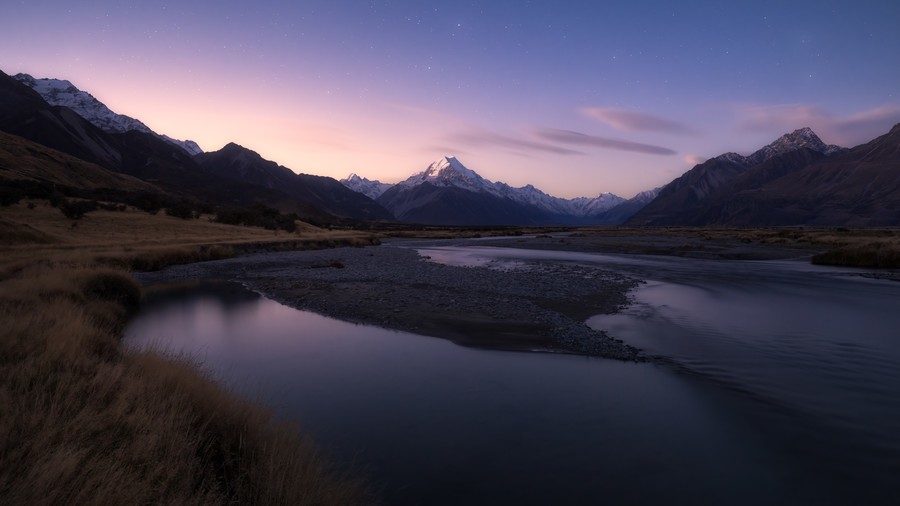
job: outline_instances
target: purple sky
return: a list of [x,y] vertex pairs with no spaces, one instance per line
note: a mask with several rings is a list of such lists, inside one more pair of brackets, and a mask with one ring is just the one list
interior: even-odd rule
[[0,18],[0,71],[68,79],[118,112],[138,118],[160,133],[196,140],[205,150],[216,150],[233,140],[297,171],[342,178],[351,172],[393,183],[423,169],[438,156],[452,155],[485,177],[518,186],[530,183],[558,197],[593,196],[608,190],[626,197],[669,181],[701,160],[728,151],[747,153],[798,127],[811,126],[826,142],[852,146],[884,133],[900,119],[900,6],[897,0],[705,2],[632,1],[614,2],[512,1],[470,2],[199,1],[189,2],[118,1],[66,2],[5,1]]

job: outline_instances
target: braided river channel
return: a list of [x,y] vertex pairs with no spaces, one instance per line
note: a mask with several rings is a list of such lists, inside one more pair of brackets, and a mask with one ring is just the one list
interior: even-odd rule
[[814,266],[802,261],[736,261],[528,250],[498,247],[428,246],[419,251],[437,263],[516,269],[537,261],[598,266],[646,281],[630,293],[632,302],[617,314],[593,316],[585,323],[644,351],[649,363],[629,363],[578,355],[498,351],[459,346],[445,340],[350,323],[287,307],[234,282],[202,281],[148,286],[141,310],[126,330],[126,344],[138,348],[149,346],[191,356],[228,387],[269,407],[278,418],[292,421],[315,440],[335,462],[365,476],[387,504],[900,504],[900,282],[869,277],[867,271]]

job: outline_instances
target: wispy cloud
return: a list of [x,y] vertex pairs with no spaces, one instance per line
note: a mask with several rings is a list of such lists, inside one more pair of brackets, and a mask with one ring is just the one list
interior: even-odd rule
[[431,145],[418,149],[421,151],[431,153],[436,153],[445,156],[468,155],[469,152],[458,148],[445,145]]
[[496,146],[518,150],[535,151],[563,155],[585,155],[586,153],[548,143],[521,138],[513,137],[493,132],[481,130],[461,132],[450,135],[450,140],[456,143],[472,146]]
[[581,114],[604,123],[620,131],[646,131],[682,135],[698,135],[697,130],[682,123],[658,116],[637,112],[617,109],[592,107],[581,109]]
[[561,143],[595,147],[615,150],[657,155],[675,155],[676,151],[665,147],[634,142],[625,140],[600,137],[573,131],[547,128],[542,128],[535,131],[537,136],[545,140]]
[[773,131],[773,133],[785,132],[807,126],[811,128],[827,142],[850,146],[867,141],[885,133],[894,125],[900,122],[900,105],[890,104],[845,116],[835,115],[822,108],[806,104],[787,104],[772,106],[752,106],[744,105],[736,107],[739,118],[739,128],[748,131]]

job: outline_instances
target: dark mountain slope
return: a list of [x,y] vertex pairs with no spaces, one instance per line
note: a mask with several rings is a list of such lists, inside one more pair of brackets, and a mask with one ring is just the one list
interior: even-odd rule
[[893,127],[889,133],[837,156],[831,157],[775,180],[762,187],[758,195],[753,199],[756,205],[772,205],[775,200],[787,201],[795,200],[803,211],[792,224],[783,218],[784,224],[830,225],[851,226],[900,226],[900,124]]
[[[19,136],[115,172],[130,175],[154,184],[171,194],[207,202],[215,205],[244,206],[260,203],[287,212],[296,212],[304,219],[325,223],[336,222],[335,216],[321,205],[322,198],[302,200],[284,191],[279,186],[265,187],[239,182],[203,168],[185,151],[153,134],[134,130],[123,133],[104,132],[66,107],[50,106],[33,90],[0,71],[0,130]],[[365,196],[359,196],[374,206]],[[335,181],[336,185],[347,191],[344,187]]]
[[61,151],[86,161],[93,162],[108,168],[115,168],[122,162],[116,147],[110,144],[107,134],[79,116],[68,108],[50,106],[37,93],[0,71],[0,130],[8,132]]
[[802,148],[795,151],[784,153],[750,168],[719,186],[695,207],[678,215],[683,225],[760,226],[776,225],[785,220],[790,221],[797,219],[804,213],[795,208],[796,200],[790,201],[769,202],[765,205],[755,204],[758,195],[765,193],[764,187],[773,181],[803,169],[826,158],[825,154],[814,151],[808,148]]
[[632,226],[664,226],[684,224],[684,215],[698,212],[701,206],[701,202],[717,188],[729,180],[745,171],[749,168],[745,160],[738,155],[727,154],[707,161],[696,166],[664,187],[656,198],[633,215],[625,224]]
[[553,217],[528,206],[483,192],[475,192],[453,186],[437,186],[426,182],[409,188],[398,186],[391,188],[378,198],[378,202],[393,210],[397,219],[407,222],[437,225],[536,225],[553,222]]
[[[822,226],[900,226],[900,124],[887,134],[850,150],[825,145],[808,129],[798,130],[748,157],[724,155],[696,167],[664,188],[657,199],[629,220],[628,225],[724,226],[780,226],[799,225]],[[709,185],[710,173],[722,176],[717,184]],[[723,164],[731,164],[731,170],[722,170]]]
[[159,188],[142,180],[106,169],[98,165],[87,162],[67,154],[14,135],[0,132],[0,179],[10,181],[31,181],[85,190],[109,189],[127,192],[162,192]]
[[364,195],[349,189],[333,178],[295,173],[287,168],[261,157],[258,153],[231,142],[219,151],[199,154],[194,158],[202,168],[225,178],[266,188],[276,189],[310,206],[317,207],[337,216],[363,220],[392,220],[393,216],[387,210]]

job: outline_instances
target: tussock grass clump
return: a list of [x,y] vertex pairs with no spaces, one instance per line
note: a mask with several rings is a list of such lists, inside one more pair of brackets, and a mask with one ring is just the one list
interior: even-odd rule
[[199,364],[150,351],[124,352],[119,344],[120,330],[139,298],[140,288],[126,272],[104,267],[45,262],[26,267],[0,282],[0,368],[0,504],[360,504],[364,499],[362,484],[339,476],[323,461],[313,444],[290,426],[276,423],[265,410],[231,395],[199,371]]

